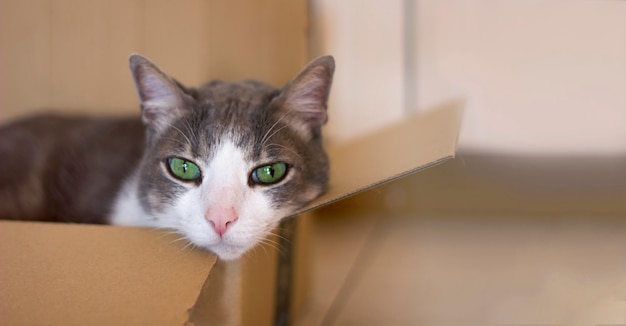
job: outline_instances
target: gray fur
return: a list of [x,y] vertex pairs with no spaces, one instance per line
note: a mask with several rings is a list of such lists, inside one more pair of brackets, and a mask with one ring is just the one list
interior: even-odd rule
[[[130,61],[142,106],[142,117],[119,119],[44,115],[21,120],[0,128],[0,218],[88,223],[106,223],[116,196],[125,180],[135,173],[139,175],[139,197],[145,212],[156,212],[189,189],[167,176],[164,165],[168,156],[182,156],[191,160],[211,160],[213,152],[222,139],[233,139],[249,160],[263,164],[279,161],[287,162],[293,175],[285,182],[265,187],[265,191],[276,208],[299,209],[326,190],[328,178],[328,159],[322,147],[321,127],[326,120],[326,105],[334,68],[332,57],[323,57],[310,64],[290,83],[281,90],[257,81],[230,82],[212,81],[196,89],[185,87],[162,72],[146,59],[135,55]],[[306,110],[299,110],[299,103],[307,104]],[[313,109],[309,103],[319,103]],[[251,183],[249,187],[262,187]]]

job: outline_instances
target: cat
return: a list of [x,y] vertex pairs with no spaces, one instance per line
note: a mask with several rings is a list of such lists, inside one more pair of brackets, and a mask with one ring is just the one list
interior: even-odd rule
[[251,80],[238,82],[212,81],[197,88],[188,88],[166,74],[145,57],[135,54],[130,57],[130,67],[140,102],[140,118],[71,117],[48,114],[20,120],[0,128],[0,218],[139,226],[174,229],[195,246],[210,250],[223,260],[238,259],[271,233],[282,219],[292,215],[325,192],[328,184],[329,164],[322,142],[322,126],[327,122],[327,106],[335,65],[331,55],[315,59],[280,90],[265,83]]

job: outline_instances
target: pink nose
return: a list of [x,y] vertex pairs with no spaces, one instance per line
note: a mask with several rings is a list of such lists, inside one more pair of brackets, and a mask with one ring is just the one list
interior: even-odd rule
[[221,237],[224,235],[230,225],[238,219],[237,214],[234,208],[230,207],[231,208],[209,208],[205,213],[205,219],[210,223],[217,234]]

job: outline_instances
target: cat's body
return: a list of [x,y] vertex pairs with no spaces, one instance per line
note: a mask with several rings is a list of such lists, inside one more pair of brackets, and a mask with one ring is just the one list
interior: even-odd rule
[[47,114],[33,117],[0,128],[0,217],[10,219],[107,224],[111,206],[121,185],[121,181],[128,177],[127,161],[137,162],[141,159],[144,143],[144,127],[138,118],[123,119],[79,117],[70,117]]
[[322,147],[320,128],[326,120],[326,104],[334,68],[332,58],[324,57],[314,61],[281,90],[259,82],[249,81],[235,83],[214,81],[195,89],[185,88],[140,56],[132,56],[131,67],[142,106],[141,119],[66,118],[51,116],[36,117],[0,128],[0,218],[64,221],[173,228],[195,245],[211,250],[224,259],[237,258],[270,233],[282,218],[291,215],[324,192],[328,178],[328,162]]

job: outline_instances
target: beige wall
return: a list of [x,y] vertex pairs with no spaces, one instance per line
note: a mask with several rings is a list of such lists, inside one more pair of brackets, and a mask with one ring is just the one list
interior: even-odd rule
[[223,1],[192,0],[179,2],[163,0],[149,1],[133,0],[93,1],[71,0],[1,0],[0,5],[0,122],[46,108],[55,108],[71,112],[135,113],[138,106],[127,63],[128,56],[135,52],[143,54],[155,61],[161,68],[185,84],[196,85],[213,78],[235,79],[258,78],[282,87],[306,62],[306,1],[249,1],[245,0]]
[[[329,139],[339,141],[350,139],[398,120],[405,115],[405,81],[408,73],[417,79],[412,93],[415,111],[424,110],[436,103],[454,97],[466,98],[467,108],[460,143],[462,149],[525,153],[626,153],[626,1],[558,0],[554,1],[414,0],[414,30],[410,31],[414,48],[415,72],[404,65],[406,45],[403,24],[405,0],[332,1],[328,0],[294,1],[165,1],[2,0],[0,6],[0,122],[44,108],[54,107],[73,112],[135,113],[137,109],[136,98],[127,66],[127,56],[137,51],[153,59],[166,71],[187,85],[195,85],[212,78],[236,79],[254,77],[282,85],[304,64],[306,53],[306,36],[311,35],[309,55],[333,54],[337,61],[337,70],[330,103],[330,118],[326,133]],[[307,6],[312,18],[311,30],[307,24]]]
[[479,0],[456,1],[450,0],[420,0],[416,9],[417,31],[417,102],[420,110],[450,96],[464,96],[467,100],[467,113],[460,144],[463,148],[502,152],[549,154],[587,154],[626,153],[626,2],[622,1],[540,0],[503,2]]
[[329,106],[329,121],[325,136],[329,139],[336,142],[349,140],[379,127],[401,119],[404,115],[403,100],[403,48],[402,25],[399,19],[402,15],[402,0],[381,1],[375,0],[342,1],[328,0],[311,0],[312,33],[311,48],[312,56],[331,54],[335,57],[337,66]]
[[[414,75],[415,85],[411,87],[415,111],[423,111],[437,103],[453,98],[465,98],[467,105],[464,124],[460,139],[460,149],[528,154],[597,154],[626,153],[626,2],[593,0],[529,0],[507,1],[475,0],[413,0],[413,29],[408,31],[409,41],[405,43],[403,25],[403,4],[411,0],[373,1],[346,1],[312,0],[315,26],[314,51],[336,54],[338,66],[332,98],[330,135],[339,140],[350,138],[400,119],[404,113],[404,80]],[[404,65],[404,53],[413,53],[414,68]],[[405,52],[412,42],[414,47]]]

